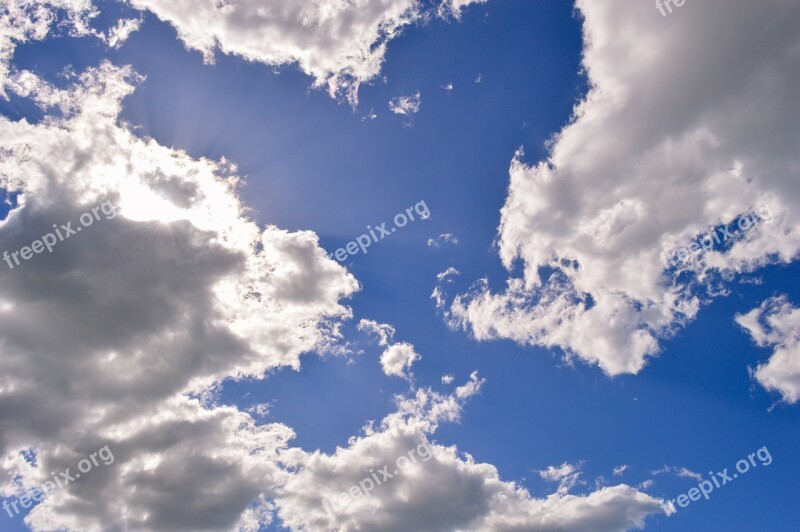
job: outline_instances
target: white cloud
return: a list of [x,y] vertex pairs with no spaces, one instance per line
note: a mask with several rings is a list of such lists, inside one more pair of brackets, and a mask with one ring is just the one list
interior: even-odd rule
[[[445,308],[447,295],[442,285],[445,282],[452,283],[453,281],[449,277],[460,275],[460,272],[454,267],[449,267],[444,271],[437,274],[437,278],[438,284],[435,286],[430,298],[434,300],[436,309],[439,310]],[[445,316],[449,316],[449,311],[444,311]]]
[[[491,530],[495,532],[560,530],[567,531],[619,531],[643,526],[646,516],[659,512],[659,501],[626,485],[603,488],[586,495],[555,493],[544,499],[533,498],[526,490],[511,482],[502,481],[495,466],[478,462],[455,447],[436,443],[431,438],[440,421],[458,421],[464,400],[479,390],[481,382],[474,373],[469,384],[458,388],[465,394],[445,396],[428,389],[419,389],[412,398],[398,399],[398,411],[384,418],[379,428],[365,427],[363,436],[351,439],[347,447],[337,449],[335,453],[297,453],[294,463],[300,470],[281,489],[277,502],[279,514],[290,528],[298,530],[379,530],[388,532],[426,529],[430,532]],[[417,462],[373,489],[368,497],[363,495],[355,499],[339,496],[364,479],[370,470],[377,472],[388,464],[392,474],[397,459],[422,444],[432,451],[432,459]],[[324,501],[335,501],[349,499],[344,503],[324,505]],[[420,526],[420,516],[424,516],[424,525]]]
[[454,244],[458,244],[458,238],[454,234],[450,233],[445,233],[440,235],[436,238],[429,238],[427,241],[427,245],[431,247],[440,247],[444,243]]
[[745,314],[740,314],[735,317],[735,321],[748,332],[758,346],[775,348],[767,363],[759,364],[752,374],[757,381],[767,390],[779,392],[785,402],[793,404],[800,401],[800,308],[794,307],[784,295],[767,299],[758,307]]
[[453,83],[448,83],[440,87],[442,88],[442,89],[448,92],[451,92],[454,88],[454,87]]
[[629,465],[625,464],[624,464],[614,467],[612,472],[614,476],[621,476],[629,467]]
[[425,16],[416,0],[341,1],[337,0],[274,0],[268,4],[258,0],[241,0],[234,2],[219,2],[188,0],[131,0],[135,7],[149,10],[175,27],[180,38],[188,48],[202,52],[206,61],[212,62],[216,50],[274,66],[296,63],[302,71],[313,77],[315,86],[326,86],[331,97],[343,95],[353,104],[357,104],[359,84],[375,79],[379,75],[389,41],[400,33],[403,28]]
[[580,483],[586,484],[580,480],[581,475],[580,468],[580,464],[576,465],[565,462],[559,466],[549,466],[544,470],[537,471],[541,478],[548,481],[559,483],[558,492],[561,495],[565,495],[574,487]]
[[449,385],[453,383],[455,378],[452,374],[446,374],[441,377],[441,383],[445,385]]
[[359,321],[357,328],[360,331],[365,331],[370,332],[378,336],[380,346],[386,346],[393,338],[396,330],[391,325],[379,323],[373,320],[363,319]]
[[[76,221],[83,212],[107,199],[120,208],[117,217],[106,219],[11,270],[0,262],[0,300],[4,301],[0,335],[0,488],[6,495],[16,489],[13,479],[19,474],[24,486],[40,485],[54,469],[75,468],[75,459],[108,444],[116,457],[115,463],[73,483],[38,505],[25,520],[34,530],[73,529],[224,530],[241,528],[253,530],[270,519],[271,490],[288,474],[279,461],[294,433],[282,424],[257,425],[249,414],[213,403],[213,391],[225,378],[260,377],[275,367],[300,367],[300,355],[336,342],[338,324],[352,312],[339,302],[359,288],[355,279],[324,253],[314,232],[287,232],[271,225],[262,230],[247,217],[236,193],[238,182],[229,163],[199,159],[136,136],[118,121],[121,102],[140,80],[131,70],[104,63],[80,76],[69,89],[58,89],[29,72],[10,88],[36,101],[51,100],[62,108],[36,124],[0,117],[3,157],[0,161],[0,188],[22,191],[19,204],[0,225],[0,250],[17,250],[52,230],[52,224]],[[27,448],[37,452],[37,466],[24,466],[14,457]]]
[[691,478],[699,482],[703,480],[703,476],[684,467],[672,466],[665,465],[665,466],[657,470],[651,471],[651,475],[656,476],[662,474],[669,473],[678,476],[678,477]]
[[11,74],[10,63],[17,45],[29,41],[41,41],[49,36],[57,22],[61,29],[74,36],[90,35],[89,21],[99,13],[92,5],[91,0],[44,0],[40,1],[22,0],[4,0],[0,14],[0,97],[7,98],[6,88]]
[[[664,19],[652,4],[629,0],[578,0],[577,6],[584,19],[584,64],[592,89],[574,111],[574,119],[552,140],[548,159],[529,166],[520,151],[511,163],[509,194],[500,216],[499,254],[507,269],[522,265],[521,276],[513,275],[503,292],[493,293],[484,279],[468,293],[454,298],[450,319],[480,340],[508,338],[520,343],[560,348],[568,355],[600,366],[607,374],[636,373],[660,350],[659,342],[695,318],[706,296],[724,291],[726,280],[736,273],[750,272],[768,263],[793,261],[800,249],[800,192],[792,177],[797,174],[796,147],[789,139],[800,138],[800,109],[796,104],[800,63],[800,4],[777,0],[755,3],[744,0],[711,0],[686,6],[680,15]],[[665,271],[660,259],[697,239],[711,225],[727,224],[750,210],[765,208],[774,214],[774,222],[737,234],[731,246],[719,246],[673,271]],[[758,25],[766,11],[773,15]]]
[[119,48],[130,36],[140,28],[142,21],[141,19],[119,19],[117,25],[109,29],[106,35],[100,33],[96,34],[111,48]]
[[403,342],[389,345],[380,356],[380,360],[383,370],[386,375],[407,378],[411,378],[410,369],[414,362],[420,359],[420,355],[415,352],[414,346],[408,343]]
[[441,309],[445,307],[446,303],[446,295],[443,290],[440,286],[435,286],[431,294],[430,298],[434,300],[434,302],[436,309]]
[[389,108],[393,113],[406,116],[411,116],[415,114],[419,111],[421,104],[421,96],[418,90],[414,95],[408,96],[401,96],[392,98],[389,103]]
[[438,9],[439,16],[443,17],[452,16],[459,20],[461,16],[463,9],[472,4],[483,4],[489,1],[487,0],[442,0],[442,1]]
[[453,267],[449,267],[444,271],[437,274],[437,280],[441,282],[445,280],[449,281],[448,277],[460,275],[460,271]]

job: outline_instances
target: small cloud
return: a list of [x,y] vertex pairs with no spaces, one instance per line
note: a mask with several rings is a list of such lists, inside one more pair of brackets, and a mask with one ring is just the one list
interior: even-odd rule
[[445,243],[454,244],[458,244],[458,238],[454,234],[450,233],[445,233],[440,235],[436,238],[429,238],[427,241],[427,245],[431,247],[439,247]]
[[612,472],[614,476],[619,476],[623,474],[625,470],[626,470],[630,467],[629,466],[625,464],[618,466],[614,468]]
[[432,299],[434,299],[436,308],[441,309],[445,307],[446,301],[446,295],[440,286],[436,286],[433,291],[430,297]]
[[559,466],[550,466],[544,470],[537,471],[541,478],[547,481],[555,482],[559,483],[558,493],[562,495],[566,495],[572,487],[578,484],[585,484],[585,482],[580,480],[581,473],[580,470],[581,464],[574,465],[565,462]]
[[454,88],[454,87],[453,83],[448,83],[445,85],[443,85],[439,87],[448,92],[451,92]]
[[454,376],[451,374],[446,374],[441,377],[441,381],[443,385],[448,385],[452,384],[453,381],[454,383]]
[[258,417],[263,418],[269,415],[272,405],[269,403],[260,403],[262,404],[257,404],[250,407],[246,409],[247,412],[252,414]]
[[412,344],[403,342],[389,346],[382,354],[380,360],[384,373],[389,376],[394,376],[411,379],[413,375],[411,374],[410,369],[414,362],[421,359],[420,355],[416,353]]
[[[437,280],[441,282],[445,280],[450,276],[455,276],[460,275],[460,271],[454,267],[450,267],[437,275]],[[448,281],[451,282],[453,281]]]
[[389,102],[389,108],[392,113],[411,117],[419,111],[421,104],[421,95],[418,90],[414,95],[408,96],[401,96],[392,98]]
[[135,32],[140,28],[143,19],[120,19],[115,27],[109,29],[106,35],[99,32],[95,32],[96,36],[110,47],[110,48],[117,49],[129,38],[131,34]]
[[703,476],[684,467],[668,466],[666,465],[660,469],[652,471],[651,475],[655,476],[666,473],[670,473],[680,477],[690,478],[694,479],[699,482],[703,480]]
[[483,82],[483,76],[480,72],[476,77],[474,81],[474,83],[479,84]]
[[362,115],[361,120],[363,121],[372,120],[376,119],[378,115],[375,112],[373,108],[370,108],[370,110],[366,115]]
[[359,331],[372,333],[378,336],[379,340],[378,343],[380,346],[384,346],[388,345],[388,342],[392,340],[395,333],[395,328],[388,324],[379,323],[373,320],[361,319],[356,327]]
[[644,481],[637,486],[637,489],[648,489],[654,485],[655,481],[651,479],[649,479]]

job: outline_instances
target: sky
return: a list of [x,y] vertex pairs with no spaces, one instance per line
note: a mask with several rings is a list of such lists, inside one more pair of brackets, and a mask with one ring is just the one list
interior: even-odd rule
[[1,0],[0,40],[0,531],[50,531],[451,531],[796,530],[800,429],[800,165],[796,156],[800,127],[800,6],[792,0],[633,1],[629,0],[240,0]]

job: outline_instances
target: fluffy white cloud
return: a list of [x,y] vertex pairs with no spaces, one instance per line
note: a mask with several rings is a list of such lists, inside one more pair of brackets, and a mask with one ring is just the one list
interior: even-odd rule
[[297,64],[304,72],[313,77],[315,86],[326,86],[331,96],[344,95],[355,105],[359,84],[373,79],[379,74],[389,41],[407,25],[423,17],[418,0],[274,0],[268,3],[258,0],[239,0],[220,2],[212,0],[131,0],[133,6],[151,11],[161,19],[172,24],[187,47],[202,52],[206,61],[212,62],[215,50],[271,65]]
[[415,94],[408,96],[400,96],[392,98],[389,102],[389,108],[393,113],[406,116],[410,116],[415,114],[419,111],[421,104],[421,95],[418,90]]
[[11,60],[17,45],[30,41],[41,41],[49,36],[66,34],[72,37],[95,36],[111,48],[118,48],[134,32],[139,28],[140,21],[136,19],[121,19],[105,33],[90,27],[90,22],[99,15],[99,11],[93,6],[92,0],[0,0],[0,97],[7,98],[7,86],[14,76],[11,67]]
[[[117,461],[71,484],[37,506],[26,520],[36,530],[70,529],[191,530],[256,529],[270,519],[270,489],[287,474],[278,460],[294,433],[280,424],[257,425],[248,413],[206,402],[220,382],[228,378],[257,377],[278,366],[299,368],[301,353],[324,349],[337,339],[337,324],[352,313],[339,302],[359,288],[354,278],[326,256],[313,232],[289,232],[270,226],[262,230],[246,216],[236,194],[238,180],[230,163],[199,159],[139,137],[117,122],[122,100],[140,79],[130,70],[105,63],[84,73],[68,90],[57,89],[28,71],[10,88],[37,101],[55,102],[61,109],[36,124],[0,117],[0,188],[21,192],[18,205],[0,225],[0,250],[16,251],[53,231],[53,224],[78,224],[81,214],[107,200],[119,210],[57,244],[52,253],[37,254],[12,269],[0,261],[0,488],[5,495],[46,480],[52,470],[75,469],[75,460],[108,444]],[[21,464],[18,452],[30,449],[37,455],[36,466]]]
[[736,315],[735,321],[748,332],[758,346],[775,348],[768,362],[759,365],[752,373],[755,379],[767,390],[779,392],[785,402],[794,404],[800,401],[800,308],[794,307],[784,295],[767,299],[758,307],[745,314]]
[[410,370],[413,363],[420,359],[420,355],[415,352],[414,346],[408,343],[402,342],[393,344],[387,347],[381,355],[380,360],[383,370],[386,375],[410,378],[411,376]]
[[6,87],[10,73],[10,62],[17,45],[32,40],[43,40],[50,34],[56,22],[70,34],[75,37],[90,34],[89,20],[98,14],[90,0],[1,0],[0,5],[0,96],[7,98]]
[[[432,532],[448,532],[452,530],[510,532],[558,530],[571,531],[621,531],[643,526],[646,516],[659,511],[659,501],[626,485],[603,488],[586,495],[575,495],[560,491],[544,499],[533,498],[526,490],[511,482],[502,481],[493,466],[476,462],[469,454],[459,452],[456,447],[436,443],[430,438],[441,421],[457,421],[464,401],[479,391],[482,382],[474,373],[469,383],[458,388],[454,395],[445,396],[427,389],[418,390],[412,398],[398,399],[398,411],[386,417],[377,428],[365,427],[363,436],[351,439],[348,446],[329,455],[321,452],[298,453],[293,464],[300,469],[282,488],[276,501],[279,515],[291,529],[312,531],[339,530],[343,532],[358,530],[404,531],[422,529]],[[411,449],[426,449],[422,459],[401,469],[397,466],[400,457],[407,456]],[[383,483],[374,485],[367,495],[354,488],[373,475]],[[379,473],[386,466],[391,478]]]
[[[702,300],[724,290],[724,280],[768,263],[793,261],[800,249],[800,194],[795,139],[800,138],[800,110],[795,102],[800,80],[795,73],[800,69],[800,4],[784,0],[769,0],[755,4],[746,0],[713,0],[691,3],[665,19],[652,3],[629,0],[578,0],[577,6],[584,19],[584,65],[592,87],[567,126],[551,141],[549,158],[534,165],[525,164],[521,151],[511,162],[509,194],[502,212],[499,239],[500,258],[509,270],[521,264],[523,274],[509,279],[505,292],[493,293],[485,279],[453,302],[451,316],[478,339],[509,338],[521,343],[561,348],[571,357],[598,364],[607,374],[636,373],[659,351],[659,340],[671,335],[696,316]],[[775,219],[748,231],[738,230],[732,239],[696,254],[696,259],[666,270],[661,260],[713,228],[733,222],[752,209],[767,209]]]

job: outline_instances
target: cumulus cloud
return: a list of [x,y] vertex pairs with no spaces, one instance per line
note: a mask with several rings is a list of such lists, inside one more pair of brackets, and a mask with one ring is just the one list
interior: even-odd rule
[[99,13],[92,5],[91,0],[45,0],[41,1],[23,0],[4,0],[0,14],[0,96],[7,98],[6,88],[11,72],[10,63],[17,45],[30,41],[41,41],[50,35],[56,23],[73,36],[82,36],[90,34],[89,21]]
[[764,301],[760,306],[745,314],[740,314],[735,317],[735,321],[748,332],[758,347],[775,348],[768,361],[759,365],[750,373],[766,390],[779,392],[785,402],[793,404],[800,401],[800,309],[792,305],[786,296],[777,296]]
[[[800,67],[800,4],[783,0],[769,0],[756,5],[746,0],[711,0],[684,6],[679,16],[664,18],[652,4],[628,0],[577,0],[584,27],[583,64],[592,88],[575,110],[573,119],[551,140],[548,159],[528,165],[521,150],[511,161],[509,193],[501,214],[498,245],[501,260],[510,272],[521,265],[521,275],[513,272],[504,291],[492,292],[486,279],[454,299],[451,315],[454,322],[480,340],[507,338],[521,343],[563,349],[567,356],[598,365],[609,375],[639,372],[660,349],[659,343],[696,317],[702,302],[725,290],[725,283],[734,275],[758,269],[768,263],[793,261],[800,250],[800,192],[794,139],[800,138],[800,110],[795,103],[800,81],[795,74]],[[663,259],[711,230],[733,222],[754,209],[767,209],[775,221],[748,230],[731,225],[732,239],[693,252],[696,258],[666,270]]]
[[448,385],[452,384],[453,381],[454,383],[455,377],[451,374],[446,374],[441,377],[441,381],[443,385]]
[[423,18],[423,13],[417,0],[387,0],[347,2],[336,0],[276,0],[267,4],[258,0],[240,0],[233,2],[222,2],[186,0],[130,0],[134,7],[148,10],[175,27],[179,37],[188,48],[200,51],[207,62],[213,62],[215,50],[273,66],[295,64],[304,72],[314,78],[314,86],[326,86],[331,97],[345,96],[352,105],[357,104],[359,85],[378,77],[386,53],[388,42],[400,33],[404,27]]
[[418,90],[415,94],[408,96],[400,96],[392,98],[389,102],[389,108],[393,113],[405,116],[410,116],[415,114],[419,111],[421,104],[421,95]]
[[[431,532],[492,530],[497,532],[561,530],[568,531],[620,531],[643,526],[646,516],[659,511],[659,501],[626,485],[604,488],[583,496],[559,492],[544,499],[533,498],[526,490],[511,482],[502,481],[495,467],[475,461],[469,454],[433,441],[432,437],[441,421],[458,421],[463,402],[479,391],[482,381],[473,373],[469,383],[458,388],[454,395],[442,395],[429,389],[418,390],[412,397],[398,399],[398,409],[383,420],[378,428],[365,427],[363,436],[351,438],[347,447],[337,449],[335,453],[298,453],[295,463],[299,471],[281,489],[276,501],[279,515],[290,528],[316,531],[329,530],[353,531],[358,530],[404,531],[420,529],[420,516],[424,516],[424,529]],[[386,480],[382,474],[376,477],[384,482],[355,498],[348,495],[353,487],[388,465],[388,474],[394,474],[399,458],[420,447],[428,449],[427,460],[419,460]]]
[[402,342],[388,346],[381,355],[380,360],[383,370],[386,375],[407,378],[411,378],[410,370],[413,363],[420,359],[420,355],[416,353],[412,344]]
[[[270,520],[270,489],[288,473],[278,463],[294,432],[280,424],[257,425],[250,414],[209,402],[210,392],[225,379],[259,378],[274,367],[300,367],[300,356],[336,340],[337,324],[352,314],[340,301],[359,288],[354,278],[324,253],[314,232],[290,232],[271,226],[261,229],[247,217],[237,195],[238,179],[229,163],[199,159],[136,136],[118,121],[121,103],[141,79],[130,69],[104,63],[83,73],[70,87],[61,90],[28,72],[25,85],[12,84],[22,97],[55,102],[59,109],[37,124],[0,117],[0,188],[20,192],[19,203],[0,224],[0,250],[18,250],[70,220],[75,228],[82,213],[106,200],[117,207],[118,214],[64,240],[50,253],[37,254],[13,269],[0,267],[0,297],[3,316],[0,325],[0,489],[6,496],[49,479],[49,472],[75,466],[75,460],[108,444],[116,457],[115,464],[93,472],[38,504],[25,520],[33,529],[254,530]],[[36,453],[36,464],[23,465],[16,457],[23,451]]]

